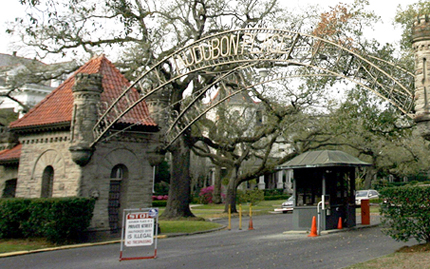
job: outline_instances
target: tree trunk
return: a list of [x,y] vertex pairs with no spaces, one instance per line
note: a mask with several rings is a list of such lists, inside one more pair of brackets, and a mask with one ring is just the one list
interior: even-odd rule
[[171,174],[169,192],[166,208],[160,217],[166,219],[175,219],[180,218],[195,217],[189,207],[191,199],[191,180],[189,171],[190,167],[190,152],[189,148],[185,146],[181,137],[171,151],[172,157]]
[[228,212],[229,204],[231,208],[231,213],[237,213],[236,204],[237,189],[238,183],[237,184],[238,178],[238,169],[235,169],[235,170],[230,178],[230,180],[227,189],[227,193],[226,197],[225,208],[224,212]]
[[215,168],[215,178],[214,187],[213,196],[212,200],[214,204],[220,204],[222,203],[221,192],[222,181],[221,178],[221,167],[217,166]]
[[374,169],[370,167],[366,168],[367,171],[366,171],[364,183],[364,189],[371,189],[371,184],[375,174],[376,174],[377,171]]

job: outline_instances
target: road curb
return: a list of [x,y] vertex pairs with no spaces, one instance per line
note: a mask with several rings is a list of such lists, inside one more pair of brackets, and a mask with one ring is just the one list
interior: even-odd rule
[[[32,254],[43,252],[70,249],[86,247],[97,246],[121,243],[121,240],[113,240],[109,241],[88,243],[61,246],[57,247],[45,248],[41,249],[24,251],[20,251],[4,253],[0,253],[0,258]],[[168,234],[158,235],[157,238],[160,239],[170,238],[184,236],[189,236],[193,235],[209,233],[219,231],[224,229],[228,226],[224,225],[223,226],[216,228],[208,230],[195,232],[191,233],[180,233]]]

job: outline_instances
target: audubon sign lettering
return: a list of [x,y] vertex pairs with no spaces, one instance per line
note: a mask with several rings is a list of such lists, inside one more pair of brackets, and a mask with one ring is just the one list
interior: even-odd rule
[[179,70],[207,61],[216,60],[220,58],[238,56],[242,55],[271,53],[272,54],[283,54],[289,52],[289,41],[293,39],[293,36],[288,34],[266,34],[266,36],[261,38],[261,33],[242,32],[238,32],[234,34],[227,34],[209,39],[197,44],[188,47],[172,57],[174,65],[178,71]]

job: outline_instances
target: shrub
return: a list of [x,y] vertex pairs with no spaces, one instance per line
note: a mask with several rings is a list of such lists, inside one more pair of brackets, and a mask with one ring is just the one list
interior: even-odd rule
[[[0,238],[40,237],[44,237],[52,243],[74,242],[79,241],[80,234],[90,225],[95,203],[95,199],[79,198],[51,198],[47,199],[5,199],[0,200],[0,211],[3,216],[11,216],[9,217],[0,219]],[[15,231],[13,233],[3,231]],[[14,214],[10,213],[16,211]]]
[[291,195],[285,194],[283,195],[276,195],[268,196],[264,196],[264,200],[268,201],[271,200],[284,200],[288,199]]
[[213,196],[214,186],[208,186],[210,187],[202,188],[200,191],[199,195],[200,199],[200,203],[204,204],[208,204],[213,202],[212,200]]
[[416,239],[419,242],[430,242],[430,187],[424,187],[414,186],[412,187],[407,187],[385,188],[380,191],[381,196],[384,201],[381,205],[381,213],[383,216],[382,223],[389,227],[383,231],[397,241],[408,241],[411,237]]
[[168,200],[168,195],[153,195],[152,198],[153,202],[155,200]]
[[29,199],[21,199],[16,198],[12,199],[0,199],[0,238],[19,238],[23,236],[21,225],[22,220],[28,219],[30,214],[28,210]]
[[[209,204],[213,203],[213,197],[214,187],[213,185],[211,186],[200,189],[200,190],[198,198],[198,203],[205,204]],[[221,189],[221,198],[223,202],[225,198],[225,195]]]
[[264,189],[266,190],[262,190],[264,191],[264,195],[265,197],[268,196],[274,196],[283,195],[284,193],[284,189]]
[[74,242],[78,241],[81,233],[89,227],[91,219],[93,215],[95,200],[91,199],[79,198],[69,199],[66,198],[62,199],[49,200],[44,208],[46,217],[46,222],[42,234],[50,241],[55,243]]
[[262,190],[244,190],[246,191],[241,190],[237,190],[237,202],[240,203],[250,203],[254,205],[259,204],[257,203],[264,200],[264,191]]
[[152,206],[155,207],[166,207],[167,203],[167,200],[153,200],[152,202]]

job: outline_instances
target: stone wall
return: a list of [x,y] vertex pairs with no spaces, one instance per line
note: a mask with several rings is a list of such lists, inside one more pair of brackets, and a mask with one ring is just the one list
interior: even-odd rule
[[100,230],[109,229],[108,203],[112,169],[117,165],[124,165],[129,173],[122,179],[121,188],[121,199],[120,216],[122,216],[122,209],[133,208],[151,207],[152,202],[153,171],[147,159],[147,152],[157,145],[154,137],[150,135],[139,135],[133,138],[122,136],[115,141],[103,142],[98,143],[90,162],[84,166],[80,166],[73,161],[69,149],[70,143],[69,138],[70,132],[48,132],[41,134],[23,135],[20,139],[23,145],[21,155],[16,193],[16,197],[39,198],[41,194],[42,176],[44,169],[48,166],[54,167],[54,176],[52,197],[69,197],[73,196],[84,197],[93,197],[97,200],[91,225],[91,229]]
[[39,198],[41,194],[42,176],[44,169],[48,166],[52,166],[54,170],[54,179],[52,197],[70,197],[78,195],[79,185],[79,180],[81,171],[80,167],[71,160],[71,155],[69,151],[69,131],[65,132],[53,132],[38,134],[24,135],[20,137],[22,148],[18,173],[18,179],[16,193],[16,197]]
[[120,218],[124,209],[151,207],[152,203],[153,171],[147,159],[147,150],[151,147],[150,142],[135,142],[113,141],[111,142],[101,142],[98,144],[90,162],[84,167],[82,167],[82,181],[81,196],[87,197],[96,196],[97,200],[91,225],[91,227],[98,230],[103,229],[109,229],[108,208],[109,191],[111,178],[112,169],[118,165],[122,165],[126,167],[128,172],[121,181]]

